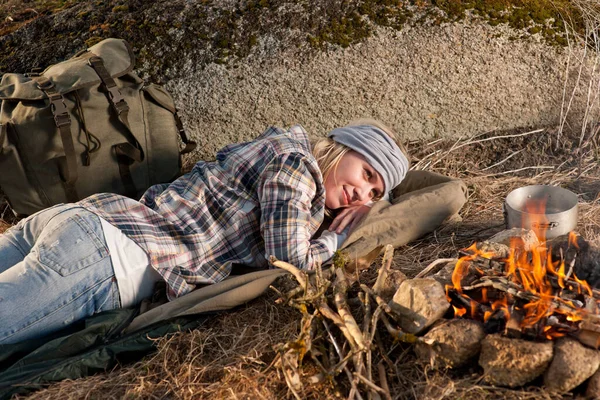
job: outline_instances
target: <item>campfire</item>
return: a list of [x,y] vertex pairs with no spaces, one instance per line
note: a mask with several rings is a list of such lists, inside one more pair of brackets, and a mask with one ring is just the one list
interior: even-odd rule
[[[600,397],[600,317],[599,311],[600,291],[592,287],[600,282],[599,253],[574,232],[546,240],[548,229],[557,225],[545,220],[545,203],[528,201],[525,212],[540,219],[528,222],[527,228],[508,229],[483,242],[476,243],[461,252],[460,258],[435,260],[412,280],[390,267],[394,248],[387,246],[376,281],[372,286],[361,284],[354,290],[341,269],[320,271],[312,278],[288,264],[272,259],[273,265],[291,271],[300,285],[287,293],[281,293],[281,299],[301,311],[303,319],[298,339],[280,347],[279,365],[293,393],[301,390],[300,365],[308,354],[321,371],[309,379],[315,382],[345,373],[351,385],[351,395],[363,391],[389,398],[386,380],[386,349],[373,343],[377,332],[387,332],[393,340],[410,343],[419,358],[437,368],[481,367],[483,381],[494,385],[514,388],[532,384],[561,393],[577,390],[593,398]],[[379,360],[376,374],[372,371],[375,358]]]
[[558,259],[553,258],[551,248],[544,238],[544,231],[536,232],[541,239],[540,243],[527,250],[523,248],[522,240],[512,237],[508,255],[478,248],[476,243],[466,250],[466,255],[457,261],[452,277],[452,285],[446,286],[446,294],[453,307],[455,316],[483,321],[486,333],[502,333],[511,337],[522,337],[534,340],[553,339],[569,335],[577,337],[585,344],[598,348],[600,341],[595,325],[600,326],[600,318],[598,314],[598,302],[600,298],[600,292],[593,290],[584,280],[580,280],[574,272],[578,248],[576,233],[570,232],[566,252],[561,251]]
[[[479,350],[479,365],[484,368],[484,379],[490,383],[510,387],[522,386],[543,375],[543,384],[548,388],[563,392],[572,390],[594,375],[588,386],[588,395],[596,398],[598,391],[600,356],[596,350],[600,345],[600,317],[599,312],[600,292],[578,277],[577,271],[588,272],[582,258],[589,257],[579,245],[586,242],[574,232],[553,240],[546,240],[547,224],[544,202],[527,201],[526,213],[539,219],[530,224],[534,232],[521,229],[506,231],[487,242],[477,243],[462,251],[463,256],[455,262],[449,284],[445,286],[446,298],[451,305],[453,317],[477,322],[476,334],[464,340],[476,349],[459,360],[452,360],[439,345],[421,346],[420,352],[423,357],[440,357],[448,367],[459,364]],[[439,337],[435,327],[427,334],[433,342],[448,341]],[[457,329],[457,323],[446,324],[445,329]],[[462,352],[450,346],[455,351]]]

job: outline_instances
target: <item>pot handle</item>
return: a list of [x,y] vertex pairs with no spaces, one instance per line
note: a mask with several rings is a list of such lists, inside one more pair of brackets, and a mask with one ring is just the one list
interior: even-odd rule
[[536,222],[532,222],[531,225],[532,228],[536,229],[540,229],[551,230],[559,226],[559,222],[542,223]]

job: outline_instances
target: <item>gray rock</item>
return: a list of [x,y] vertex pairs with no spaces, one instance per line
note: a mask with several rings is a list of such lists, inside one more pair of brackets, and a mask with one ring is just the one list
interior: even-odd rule
[[487,335],[482,342],[479,364],[484,370],[484,380],[491,384],[510,387],[517,387],[526,384],[542,374],[551,362],[553,354],[553,342],[547,342],[540,343],[518,339],[507,338],[498,334]]
[[400,316],[400,326],[406,332],[416,334],[421,332],[442,317],[450,305],[446,298],[444,289],[440,283],[431,278],[418,278],[404,281],[400,286],[389,304],[393,311]]
[[548,369],[544,375],[544,385],[549,389],[564,393],[570,391],[578,386],[595,373],[600,365],[600,354],[597,350],[586,347],[576,340],[571,338],[559,338],[554,345],[554,357]]
[[441,367],[447,367],[451,368],[463,366],[470,360],[479,354],[481,347],[481,342],[485,336],[482,324],[478,321],[463,319],[452,319],[435,326],[424,336],[425,341],[430,344],[420,342],[415,345],[415,350],[420,359],[424,361],[431,361],[434,366]]
[[585,391],[586,398],[593,399],[600,399],[600,370],[597,370],[590,378],[587,385],[586,392]]
[[409,278],[402,272],[398,270],[391,270],[388,275],[381,290],[380,295],[383,299],[387,302],[391,301],[394,295],[402,283]]
[[[104,37],[122,37],[132,44],[138,60],[136,67],[141,75],[167,84],[180,110],[189,136],[200,144],[191,158],[211,159],[222,145],[254,138],[269,125],[288,126],[299,122],[314,136],[322,136],[331,129],[358,117],[373,117],[386,122],[407,138],[467,137],[482,132],[517,129],[521,127],[557,126],[562,120],[563,93],[566,89],[570,106],[565,125],[579,131],[587,109],[587,87],[596,87],[591,75],[593,63],[581,65],[573,60],[584,59],[580,48],[563,49],[544,42],[539,35],[526,36],[504,24],[493,26],[479,19],[466,18],[454,23],[426,24],[418,14],[397,30],[373,24],[372,35],[363,39],[349,37],[348,46],[324,43],[322,47],[312,47],[307,39],[327,36],[333,20],[352,18],[355,6],[342,6],[340,1],[316,0],[309,2],[281,1],[269,6],[249,6],[249,2],[182,0],[127,0],[118,3],[82,0],[56,14],[42,16],[18,30],[0,38],[0,72],[25,72],[33,67],[44,67],[66,58]],[[592,121],[597,119],[597,107],[588,118]]]

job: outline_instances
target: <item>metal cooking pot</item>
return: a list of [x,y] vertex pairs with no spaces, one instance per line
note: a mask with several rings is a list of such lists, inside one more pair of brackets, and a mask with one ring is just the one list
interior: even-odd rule
[[[532,229],[536,231],[545,230],[547,239],[554,238],[566,234],[575,229],[577,225],[578,207],[578,200],[576,194],[566,189],[557,186],[539,185],[532,185],[519,188],[510,192],[506,198],[504,206],[504,211],[505,221],[508,228],[521,228]],[[528,200],[532,200],[545,201],[545,212],[542,214],[536,214],[526,210],[526,204]]]

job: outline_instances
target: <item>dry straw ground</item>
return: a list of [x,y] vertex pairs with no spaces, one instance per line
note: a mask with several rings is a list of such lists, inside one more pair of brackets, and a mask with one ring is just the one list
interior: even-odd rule
[[[32,394],[30,398],[61,399],[101,398],[106,399],[138,398],[215,399],[278,399],[295,398],[287,386],[281,370],[274,365],[276,345],[294,340],[299,331],[300,315],[295,309],[276,303],[277,295],[273,291],[237,310],[224,313],[207,320],[203,327],[192,332],[183,332],[164,338],[156,338],[157,351],[137,363],[119,366],[109,372],[73,381],[64,381]],[[461,211],[462,221],[445,225],[418,241],[396,249],[392,267],[413,276],[437,258],[456,257],[459,249],[486,238],[503,229],[502,202],[511,189],[530,184],[549,184],[562,186],[578,193],[580,206],[578,231],[593,243],[600,244],[600,185],[597,147],[594,136],[580,146],[577,137],[558,135],[556,130],[522,130],[510,132],[492,132],[456,141],[415,142],[408,144],[414,166],[462,178],[469,187],[470,199]],[[516,391],[488,386],[481,381],[481,370],[476,364],[456,371],[436,371],[415,359],[411,345],[391,341],[380,326],[381,334],[377,345],[386,349],[384,361],[391,397],[401,399],[440,399],[444,398],[481,399],[497,398],[514,399],[540,399],[565,398],[534,385]],[[304,388],[298,395],[304,399],[346,398],[351,387],[343,373],[321,383],[310,383],[307,379],[318,371],[307,356],[302,367]],[[377,260],[359,277],[362,283],[372,283],[381,260]],[[275,284],[281,291],[290,286],[290,279],[283,279]]]

